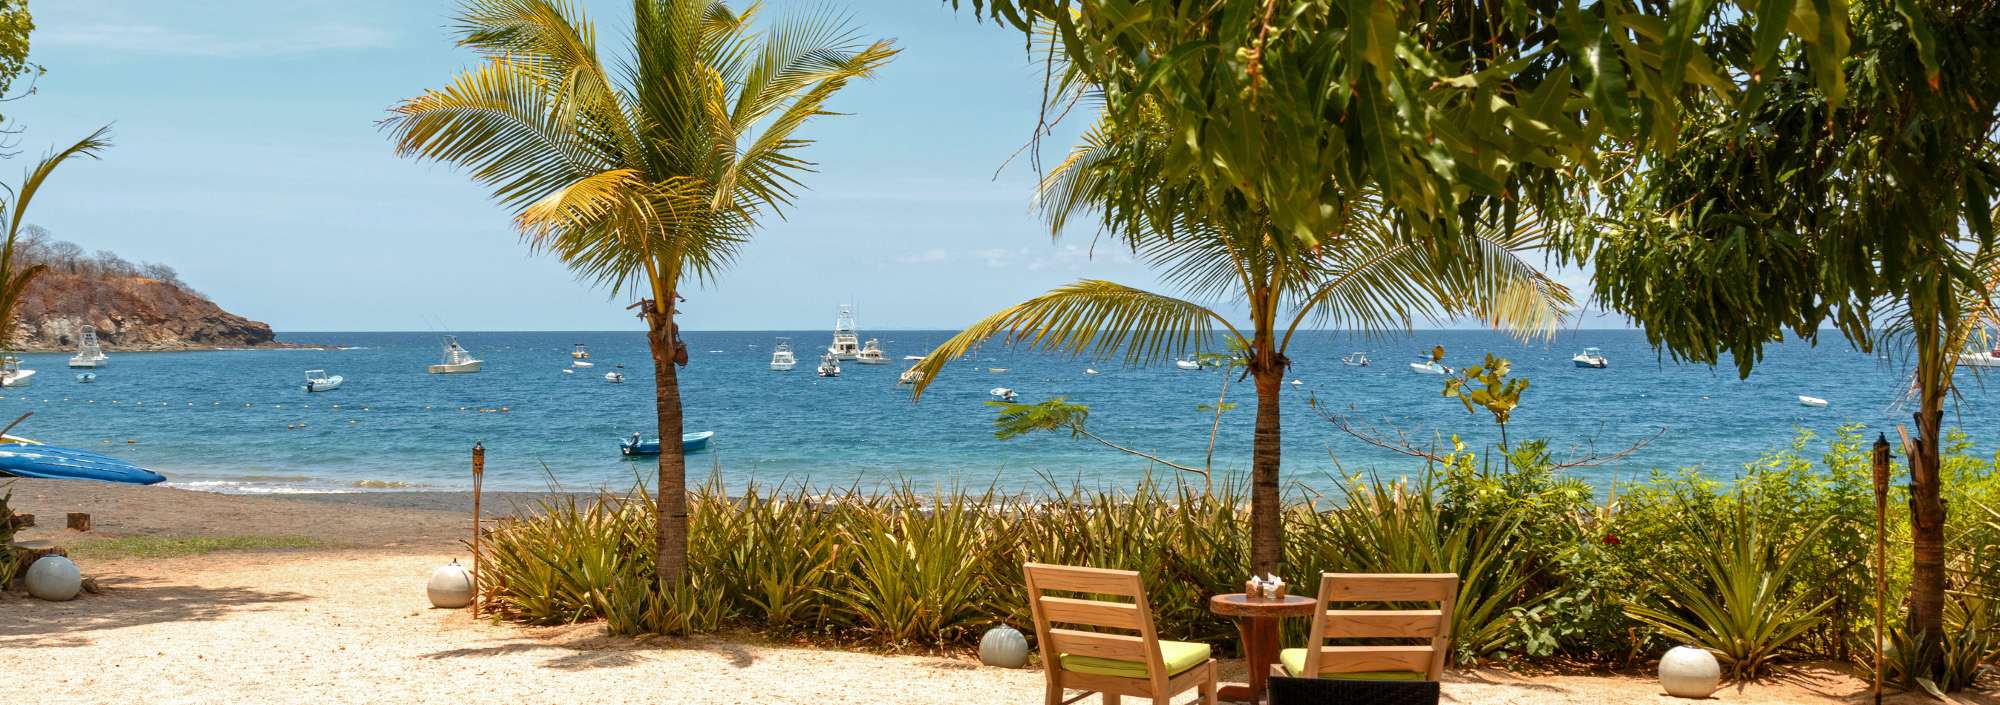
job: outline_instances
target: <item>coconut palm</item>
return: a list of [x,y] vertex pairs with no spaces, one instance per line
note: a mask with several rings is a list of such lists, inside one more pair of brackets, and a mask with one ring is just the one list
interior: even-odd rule
[[[1082,280],[991,315],[927,354],[913,390],[918,397],[944,366],[992,338],[1048,352],[1142,365],[1219,347],[1214,333],[1240,350],[1257,395],[1252,468],[1252,570],[1274,572],[1281,559],[1279,403],[1289,344],[1301,332],[1324,328],[1377,331],[1408,330],[1416,320],[1468,316],[1526,334],[1554,332],[1570,302],[1567,291],[1516,255],[1539,240],[1542,230],[1531,221],[1512,229],[1486,225],[1460,236],[1416,234],[1390,227],[1385,204],[1373,193],[1361,193],[1328,206],[1338,226],[1309,250],[1274,224],[1267,210],[1232,193],[1177,186],[1148,175],[1168,167],[1169,132],[1154,113],[1135,116],[1151,128],[1138,129],[1107,114],[1084,136],[1084,142],[1041,183],[1038,206],[1057,237],[1072,218],[1096,212],[1104,233],[1157,271],[1184,296],[1170,296],[1107,281]],[[1241,326],[1204,301],[1236,300],[1247,307],[1247,325]]]
[[48,268],[42,264],[16,268],[15,245],[24,228],[24,215],[28,205],[43,183],[61,163],[73,158],[97,158],[100,151],[110,146],[108,137],[110,129],[107,125],[65,149],[49,154],[27,172],[19,190],[1,185],[7,192],[8,199],[0,202],[0,220],[4,220],[6,235],[4,245],[0,245],[0,347],[10,351],[15,319],[14,312],[32,281]]
[[688,363],[675,320],[683,288],[711,282],[730,264],[761,218],[789,206],[800,175],[811,167],[797,152],[809,143],[795,133],[852,79],[869,77],[896,52],[887,41],[865,42],[844,17],[823,11],[790,16],[761,33],[752,31],[759,5],[738,11],[716,0],[634,0],[630,51],[608,63],[599,54],[592,26],[578,7],[562,0],[467,0],[456,20],[457,36],[485,60],[444,87],[395,105],[388,121],[399,154],[464,166],[510,211],[524,243],[564,261],[583,280],[641,298],[634,306],[646,323],[656,375],[658,431],[667,450],[659,459],[658,577],[663,585],[679,584],[686,567],[685,463],[674,447],[684,428],[675,366]]

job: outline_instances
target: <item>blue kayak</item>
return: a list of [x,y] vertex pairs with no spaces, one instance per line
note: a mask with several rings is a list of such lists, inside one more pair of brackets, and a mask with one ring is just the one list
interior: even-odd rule
[[92,480],[131,484],[148,485],[165,481],[164,476],[128,462],[94,452],[36,444],[6,443],[0,445],[0,475],[41,479],[69,479]]
[[[637,433],[631,438],[621,443],[620,452],[625,455],[656,455],[661,453],[661,446],[658,440],[642,441]],[[684,434],[682,440],[682,449],[684,453],[693,452],[705,448],[715,432],[709,431]]]

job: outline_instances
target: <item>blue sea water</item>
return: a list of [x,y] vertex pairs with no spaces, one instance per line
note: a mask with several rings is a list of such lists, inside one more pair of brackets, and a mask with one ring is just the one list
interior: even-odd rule
[[[0,422],[34,412],[11,433],[58,445],[104,451],[159,470],[176,486],[238,493],[470,488],[469,450],[477,440],[487,447],[487,489],[542,490],[552,479],[569,488],[626,487],[653,468],[618,455],[618,439],[637,431],[653,436],[653,375],[642,332],[464,332],[457,337],[486,364],[477,375],[427,375],[441,353],[432,333],[281,333],[283,341],[351,348],[113,354],[94,384],[77,384],[62,354],[23,354],[24,367],[39,370],[30,387],[5,390]],[[895,384],[905,355],[922,354],[952,334],[947,331],[868,331],[898,364],[872,367],[846,363],[841,378],[819,379],[811,369],[830,332],[686,332],[693,360],[680,374],[688,429],[716,432],[710,449],[688,456],[692,477],[717,473],[725,483],[805,481],[817,486],[954,483],[1032,490],[1048,480],[1102,487],[1134,484],[1149,471],[1147,461],[1065,435],[999,441],[992,436],[991,388],[1011,387],[1029,402],[1060,395],[1092,407],[1088,428],[1105,439],[1185,465],[1203,465],[1214,417],[1196,407],[1215,403],[1227,378],[1231,403],[1214,441],[1217,471],[1248,468],[1255,400],[1249,385],[1218,371],[1137,368],[990,348],[949,368],[917,405]],[[1610,452],[1661,434],[1651,444],[1617,463],[1572,471],[1600,484],[1655,468],[1691,467],[1726,477],[1803,428],[1825,436],[1849,421],[1890,434],[1909,414],[1891,405],[1906,376],[1901,362],[1853,351],[1844,343],[1775,345],[1750,378],[1739,380],[1731,364],[1716,369],[1663,361],[1638,332],[1588,330],[1530,346],[1490,332],[1434,331],[1374,342],[1338,334],[1301,334],[1283,400],[1284,462],[1288,478],[1313,485],[1356,472],[1402,473],[1417,466],[1411,459],[1359,442],[1316,414],[1307,399],[1386,429],[1392,426],[1423,440],[1456,433],[1476,448],[1499,440],[1492,419],[1439,394],[1443,379],[1410,371],[1416,352],[1442,344],[1452,367],[1475,363],[1488,351],[1513,359],[1513,374],[1533,381],[1509,429],[1510,440],[1546,438],[1556,447]],[[1980,383],[1969,378],[1946,424],[1964,428],[1985,455],[2000,438],[1987,420],[1992,408]],[[776,336],[792,337],[801,362],[792,372],[772,372],[767,365]],[[308,368],[346,377],[338,390],[308,394],[300,388]],[[1608,369],[1576,369],[1569,358],[1584,346],[1599,346],[1612,363]],[[575,343],[587,344],[597,367],[568,373]],[[1368,350],[1373,366],[1345,367],[1340,356]],[[609,385],[602,373],[622,363],[628,382]],[[1825,397],[1828,408],[1803,407],[1798,395]]]

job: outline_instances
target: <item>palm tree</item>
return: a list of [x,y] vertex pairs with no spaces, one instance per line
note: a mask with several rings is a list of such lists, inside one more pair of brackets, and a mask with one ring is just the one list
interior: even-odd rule
[[844,18],[823,12],[786,18],[763,33],[752,32],[759,5],[739,12],[717,0],[634,0],[631,51],[609,65],[599,56],[593,29],[577,6],[563,0],[466,0],[455,26],[461,42],[486,59],[445,87],[395,105],[388,121],[399,154],[463,165],[515,214],[515,227],[532,250],[554,254],[583,280],[638,297],[656,373],[658,431],[666,450],[659,458],[657,575],[663,587],[681,583],[687,563],[685,460],[673,448],[684,431],[676,368],[689,360],[674,320],[683,287],[711,282],[730,264],[761,218],[789,206],[800,174],[811,169],[797,151],[810,143],[794,133],[852,79],[869,77],[896,53],[887,40],[866,43]]
[[31,282],[48,267],[41,264],[17,268],[15,257],[16,242],[24,227],[24,214],[31,200],[59,164],[73,158],[97,158],[100,151],[110,146],[109,137],[110,127],[106,125],[68,148],[49,154],[28,171],[19,190],[3,186],[9,198],[0,202],[0,220],[4,220],[6,239],[0,250],[0,347],[11,353],[11,343],[15,320],[14,313]]
[[[1010,345],[1093,359],[1121,357],[1127,365],[1142,365],[1214,347],[1213,331],[1240,349],[1257,395],[1252,468],[1252,571],[1274,572],[1282,558],[1280,503],[1280,399],[1289,343],[1303,329],[1408,330],[1415,320],[1467,316],[1527,334],[1554,332],[1570,302],[1567,291],[1518,257],[1517,251],[1536,243],[1542,231],[1532,224],[1512,229],[1486,226],[1460,237],[1409,234],[1388,226],[1387,207],[1371,192],[1329,206],[1339,227],[1310,250],[1273,223],[1267,210],[1232,193],[1219,194],[1153,177],[1168,167],[1169,134],[1155,112],[1118,125],[1108,113],[1084,136],[1084,142],[1042,182],[1038,204],[1057,237],[1072,217],[1095,211],[1105,232],[1189,296],[1179,298],[1100,280],[1082,280],[991,315],[942,344],[922,361],[913,391],[918,397],[945,365],[999,335]],[[1248,326],[1241,327],[1198,299],[1239,300],[1248,306]]]

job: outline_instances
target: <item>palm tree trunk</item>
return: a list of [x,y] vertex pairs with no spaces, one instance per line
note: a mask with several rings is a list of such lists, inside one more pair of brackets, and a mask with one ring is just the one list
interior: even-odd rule
[[1919,436],[1914,441],[1916,447],[1908,450],[1911,476],[1910,493],[1913,551],[1909,628],[1913,634],[1922,633],[1918,654],[1943,654],[1929,649],[1942,638],[1945,626],[1943,613],[1946,582],[1944,541],[1945,509],[1941,496],[1939,441],[1943,395],[1926,388],[1915,421]]
[[1251,504],[1251,561],[1253,574],[1277,573],[1283,558],[1283,542],[1280,488],[1280,408],[1283,366],[1263,364],[1253,358],[1251,368],[1257,395],[1257,411],[1253,441]]
[[658,464],[658,500],[656,506],[656,576],[662,588],[673,588],[682,585],[687,568],[687,508],[685,458],[679,447],[683,432],[683,413],[677,379],[677,362],[682,363],[671,307],[654,304],[647,314],[649,347],[655,367],[657,428],[661,446]]

